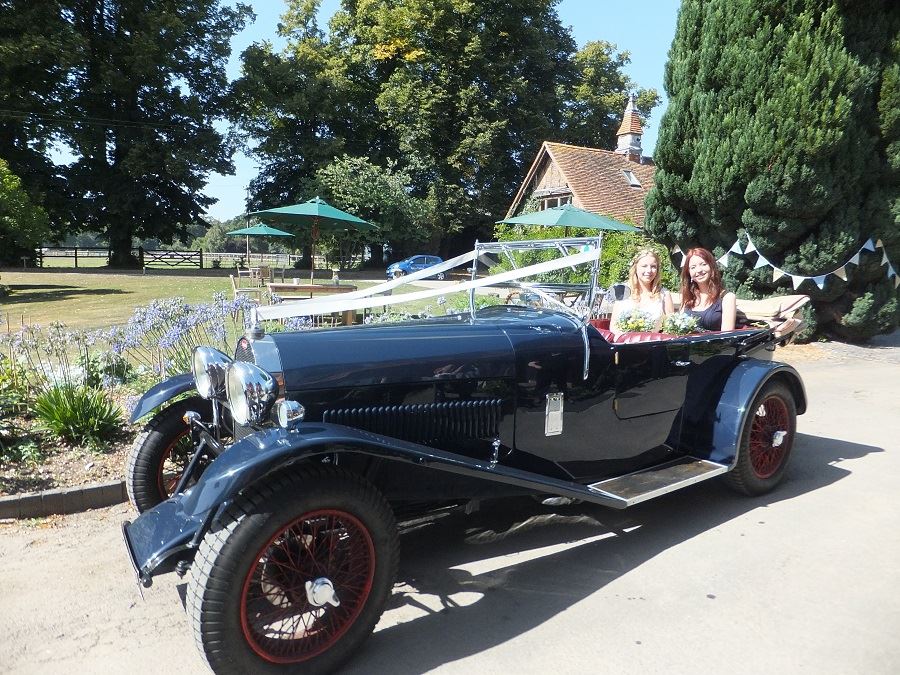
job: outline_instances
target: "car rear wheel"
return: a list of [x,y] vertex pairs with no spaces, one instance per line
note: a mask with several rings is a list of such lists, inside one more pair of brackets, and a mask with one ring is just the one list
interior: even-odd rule
[[793,445],[796,431],[796,405],[792,394],[784,384],[779,382],[768,382],[757,395],[750,409],[751,413],[743,431],[736,467],[727,475],[729,485],[738,491],[748,495],[759,495],[772,490],[782,480]]
[[211,669],[216,673],[283,672],[329,673],[346,661],[372,632],[388,600],[397,569],[399,550],[396,524],[390,506],[370,484],[348,472],[322,466],[278,475],[248,492],[227,510],[221,527],[207,533],[200,546],[191,571],[187,596],[187,609],[196,642]]
[[445,278],[445,274],[444,272],[440,272],[435,275],[435,279],[440,280],[444,280]]
[[201,414],[201,418],[206,424],[212,421],[212,403],[199,397],[191,397],[172,404],[155,415],[143,428],[133,443],[129,453],[126,471],[126,488],[130,504],[141,513],[169,498],[173,493],[191,458],[193,451],[189,428],[182,418],[187,411],[195,411]]

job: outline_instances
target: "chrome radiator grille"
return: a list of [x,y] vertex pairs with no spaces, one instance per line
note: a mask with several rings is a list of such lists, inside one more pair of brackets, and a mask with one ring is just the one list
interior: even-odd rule
[[502,399],[486,399],[480,400],[457,401],[428,404],[417,404],[393,406],[377,406],[358,408],[330,409],[323,412],[323,421],[340,424],[406,440],[425,443],[446,439],[480,439],[497,437],[500,419]]
[[256,362],[253,352],[251,342],[245,338],[241,338],[238,342],[235,352],[234,360],[255,364]]

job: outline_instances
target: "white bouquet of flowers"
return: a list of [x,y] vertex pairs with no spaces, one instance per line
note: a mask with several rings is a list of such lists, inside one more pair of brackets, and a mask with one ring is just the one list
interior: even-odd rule
[[662,332],[675,335],[686,335],[698,331],[698,318],[682,312],[671,314],[666,316],[662,326]]
[[632,309],[622,312],[618,317],[615,328],[622,332],[642,332],[653,331],[655,327],[655,322],[648,313],[637,309]]

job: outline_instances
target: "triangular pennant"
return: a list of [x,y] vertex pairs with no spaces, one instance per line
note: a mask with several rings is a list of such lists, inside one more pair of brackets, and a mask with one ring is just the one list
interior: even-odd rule
[[820,275],[813,278],[814,281],[820,290],[824,290],[825,281],[827,275]]
[[847,264],[850,264],[859,265],[860,254],[858,253],[857,253],[849,260]]
[[841,278],[842,280],[847,281],[847,279],[846,266],[843,266],[834,271],[834,274]]
[[782,270],[778,268],[773,268],[773,282],[778,280],[784,276],[785,276],[785,272]]
[[683,267],[686,257],[686,255],[682,252],[680,263],[679,262],[679,267]]
[[679,245],[676,244],[676,245],[672,247],[671,251],[673,252],[671,253],[677,253],[682,252],[682,250]]
[[801,284],[805,281],[806,277],[794,275],[790,275],[792,280],[794,290],[797,290]]
[[729,262],[729,253],[726,252],[723,256],[720,257],[717,261],[721,266],[726,267],[728,266]]
[[737,240],[728,251],[730,253],[742,254],[742,250],[741,247],[740,242],[741,241]]
[[763,257],[765,256],[760,255],[753,269],[757,269],[761,267],[770,265],[769,261]]
[[881,265],[889,264],[889,260],[886,251],[885,253],[884,251],[882,260]]
[[900,275],[894,277],[894,282],[895,290],[899,285],[900,287]]
[[867,241],[863,246],[862,248],[865,249],[875,252],[875,246],[871,238],[867,240]]
[[876,242],[876,248],[884,248],[883,243],[881,239],[878,239]]
[[748,243],[744,251],[745,254],[753,252],[757,250],[755,246],[752,241],[748,239]]
[[888,278],[892,278],[892,277],[896,276],[896,272],[893,266],[894,265],[888,265],[888,273],[887,271]]

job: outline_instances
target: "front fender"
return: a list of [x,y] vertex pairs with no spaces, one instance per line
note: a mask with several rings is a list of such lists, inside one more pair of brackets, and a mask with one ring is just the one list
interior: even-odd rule
[[766,383],[774,379],[783,379],[794,396],[798,415],[806,411],[806,394],[801,378],[792,366],[780,362],[749,359],[740,363],[730,374],[717,406],[713,432],[712,450],[709,459],[715,462],[727,465],[733,468],[737,460],[737,453],[745,425],[753,412],[749,408],[759,392]]
[[138,402],[130,418],[132,424],[145,415],[171,399],[194,388],[194,379],[192,374],[186,373],[169,378],[149,389]]

